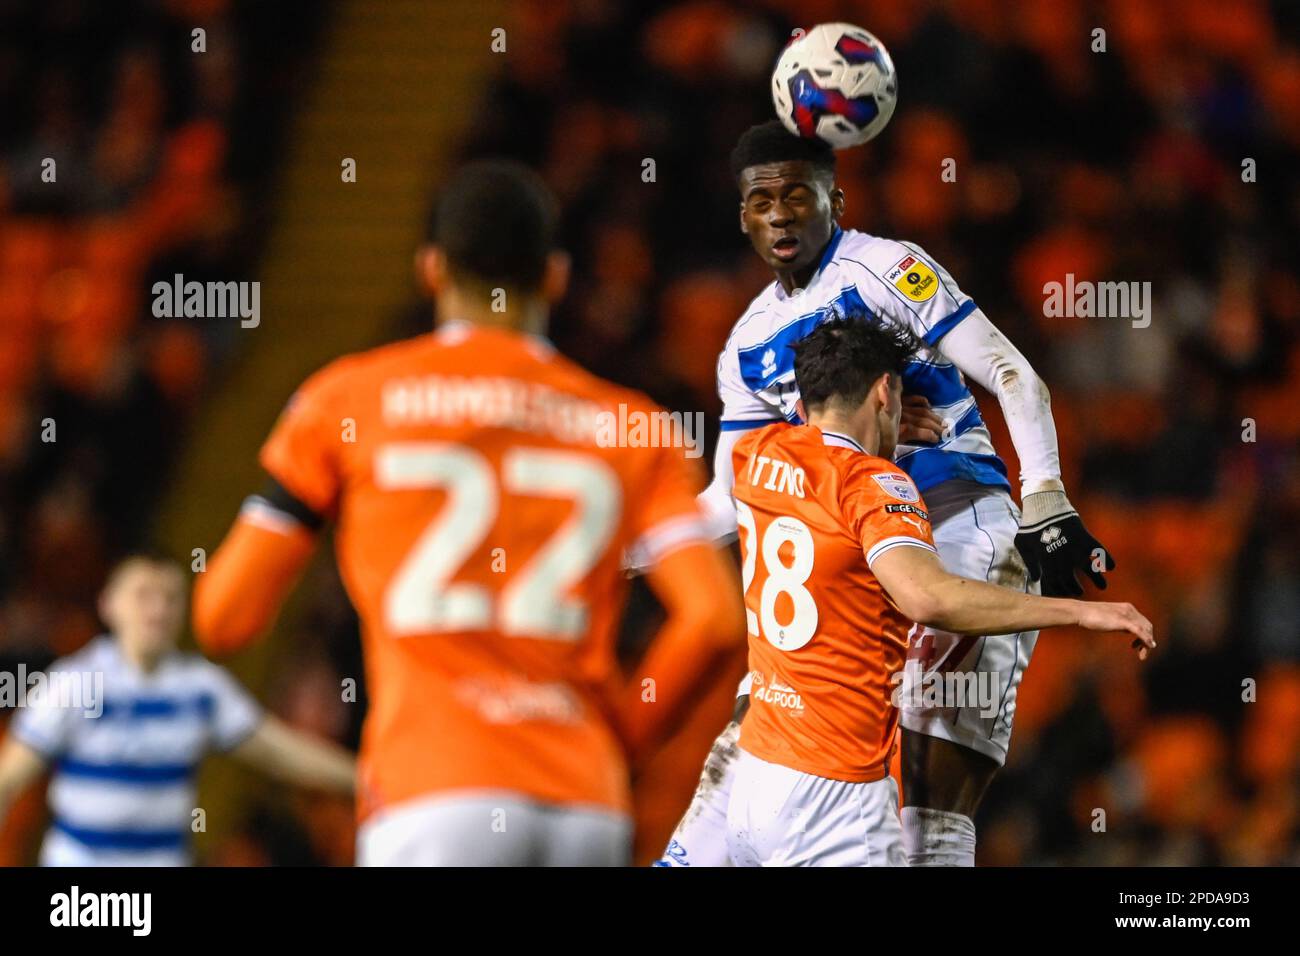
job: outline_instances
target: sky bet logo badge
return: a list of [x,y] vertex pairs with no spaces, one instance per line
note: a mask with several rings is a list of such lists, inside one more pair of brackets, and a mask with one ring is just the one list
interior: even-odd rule
[[886,281],[891,283],[910,300],[923,303],[934,295],[939,285],[937,277],[930,267],[914,256],[908,255],[888,271],[885,277]]

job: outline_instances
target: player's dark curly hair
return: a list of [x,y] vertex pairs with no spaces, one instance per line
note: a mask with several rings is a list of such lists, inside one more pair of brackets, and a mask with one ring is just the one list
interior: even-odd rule
[[854,408],[864,401],[873,385],[887,372],[900,376],[923,344],[913,333],[902,327],[867,316],[846,315],[830,319],[794,345],[796,381],[806,410],[818,409],[835,400]]
[[503,160],[482,160],[469,163],[455,173],[445,187],[430,224],[429,239],[444,251],[451,270],[459,276],[495,286],[531,291],[541,285],[548,255],[555,247],[558,224],[558,205],[539,175],[519,162]]
[[774,163],[797,161],[809,162],[817,169],[833,175],[836,167],[835,153],[830,146],[818,139],[805,139],[789,132],[778,119],[750,127],[742,134],[731,154],[730,161],[733,178],[738,181],[742,172],[752,166]]

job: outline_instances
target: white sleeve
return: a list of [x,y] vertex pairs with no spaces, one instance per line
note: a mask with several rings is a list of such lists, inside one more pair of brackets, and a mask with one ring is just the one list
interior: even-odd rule
[[1027,360],[978,308],[949,331],[938,348],[966,377],[978,383],[998,398],[1021,466],[1021,496],[1040,491],[1062,491],[1058,443],[1047,388]]
[[745,430],[722,430],[719,435],[714,461],[714,478],[697,499],[704,515],[709,537],[717,544],[729,542],[737,534],[737,518],[732,492],[734,481],[732,451]]
[[214,748],[228,752],[253,734],[265,716],[263,709],[245,688],[223,669],[216,665],[210,665],[210,686],[214,696],[214,710],[212,716],[211,732]]
[[882,313],[892,321],[910,330],[932,348],[976,309],[974,301],[959,288],[949,273],[915,244],[882,239],[878,248],[874,248],[868,261],[855,263],[866,273],[858,283],[867,301],[875,303]]
[[732,489],[734,481],[732,452],[737,441],[747,430],[784,420],[779,408],[748,388],[741,377],[738,357],[733,340],[729,339],[718,360],[717,371],[718,394],[723,406],[718,443],[715,451],[713,480],[697,498],[706,520],[710,538],[720,545],[727,542],[736,536],[737,523]]
[[29,701],[27,706],[18,708],[8,731],[16,739],[49,761],[57,760],[68,747],[73,728],[73,721],[86,719],[86,708],[63,706],[59,699],[52,674],[68,674],[57,670],[61,663],[55,662],[45,674],[47,692],[43,693],[34,701]]
[[[741,376],[738,351],[730,338],[719,356],[717,367],[717,391],[722,404],[722,431],[742,430],[784,420],[781,409],[750,389]],[[728,457],[728,471],[730,466]]]

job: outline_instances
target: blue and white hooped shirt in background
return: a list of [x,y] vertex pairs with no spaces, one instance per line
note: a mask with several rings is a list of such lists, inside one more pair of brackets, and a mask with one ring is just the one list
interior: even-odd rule
[[52,663],[48,675],[102,674],[102,700],[92,707],[70,706],[52,693],[38,703],[18,710],[9,732],[50,761],[52,772],[47,794],[53,822],[41,849],[41,865],[187,865],[190,861],[190,838],[197,800],[196,772],[207,752],[231,750],[250,736],[265,717],[262,708],[226,671],[196,654],[172,652],[151,673],[144,673],[126,659],[116,638],[103,634],[76,653]]
[[805,288],[788,295],[777,281],[757,296],[733,329],[720,356],[717,373],[719,394],[723,402],[722,430],[742,430],[782,420],[799,423],[792,345],[832,316],[855,312],[898,323],[915,333],[926,345],[903,374],[904,392],[926,396],[932,409],[949,424],[941,442],[931,445],[899,444],[894,459],[922,491],[949,480],[962,479],[1009,489],[1005,466],[997,455],[974,398],[958,369],[944,358],[938,346],[944,335],[975,310],[975,302],[958,288],[950,275],[916,246],[855,231],[836,229],[815,275]]

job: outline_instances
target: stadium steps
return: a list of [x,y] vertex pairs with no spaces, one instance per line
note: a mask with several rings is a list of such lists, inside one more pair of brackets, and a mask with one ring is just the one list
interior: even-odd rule
[[[472,4],[402,0],[339,0],[324,34],[314,76],[297,112],[273,196],[276,206],[261,268],[261,320],[258,328],[238,330],[238,357],[225,369],[196,421],[169,495],[158,516],[158,538],[171,552],[187,556],[198,546],[212,554],[245,496],[261,484],[255,453],[291,392],[308,374],[336,356],[378,343],[412,290],[412,259],[434,187],[499,57],[490,50],[492,28],[509,25],[505,0],[476,0]],[[247,787],[234,788],[234,770],[223,762],[204,777],[209,828],[227,833]],[[287,646],[276,641],[241,656],[237,672],[256,691],[261,688],[271,660]],[[357,183],[342,183],[340,165],[345,156],[357,160]],[[293,626],[297,601],[281,617],[280,633]]]

